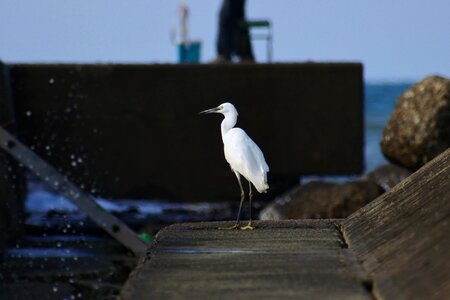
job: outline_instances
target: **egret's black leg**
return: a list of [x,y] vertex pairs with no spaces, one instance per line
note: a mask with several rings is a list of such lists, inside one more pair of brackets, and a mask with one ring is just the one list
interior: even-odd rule
[[219,227],[219,229],[223,230],[227,230],[238,229],[239,227],[240,216],[243,203],[243,202],[245,198],[245,193],[241,183],[240,176],[240,174],[239,173],[235,171],[236,177],[237,177],[241,192],[241,199],[237,217],[235,225],[234,225],[230,227]]
[[253,194],[252,191],[251,182],[249,182],[249,211],[250,217],[249,222],[246,226],[242,227],[239,228],[242,230],[252,230],[255,228],[252,225],[252,198]]

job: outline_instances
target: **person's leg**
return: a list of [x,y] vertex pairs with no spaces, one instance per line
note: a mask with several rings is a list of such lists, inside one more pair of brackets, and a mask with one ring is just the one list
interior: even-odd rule
[[230,59],[232,50],[232,31],[233,27],[230,19],[232,15],[233,1],[235,0],[224,0],[222,4],[221,9],[219,15],[219,30],[217,44],[217,52],[220,57],[226,59]]
[[250,37],[248,29],[245,29],[241,28],[240,38],[241,36],[240,43],[241,41],[240,47],[238,53],[238,55],[241,59],[241,61],[253,62],[254,61],[254,57],[251,44]]
[[242,22],[246,20],[245,13],[245,0],[235,0],[233,3],[233,13],[232,17],[234,26],[233,27],[233,47],[231,53],[237,55],[243,61],[254,61],[254,58],[250,40],[249,32],[248,28],[243,27]]

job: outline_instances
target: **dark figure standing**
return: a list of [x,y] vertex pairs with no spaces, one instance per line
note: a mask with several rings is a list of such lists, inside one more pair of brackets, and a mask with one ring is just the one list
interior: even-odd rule
[[217,46],[218,57],[212,63],[223,63],[230,62],[234,56],[239,57],[242,62],[254,62],[254,58],[249,36],[249,29],[242,25],[245,20],[245,0],[224,0],[220,11],[219,20],[219,32]]

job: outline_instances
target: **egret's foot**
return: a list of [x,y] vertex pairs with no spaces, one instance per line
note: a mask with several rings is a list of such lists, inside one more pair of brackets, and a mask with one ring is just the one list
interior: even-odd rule
[[250,221],[247,225],[239,228],[241,230],[252,230],[255,228],[253,227],[251,222]]
[[236,223],[235,225],[228,227],[220,227],[217,229],[222,230],[233,230],[238,229],[241,227]]

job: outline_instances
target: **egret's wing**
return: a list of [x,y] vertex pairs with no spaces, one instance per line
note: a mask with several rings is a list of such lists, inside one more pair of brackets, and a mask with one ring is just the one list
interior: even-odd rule
[[259,191],[267,189],[267,178],[266,173],[270,170],[265,160],[262,152],[259,148],[241,128],[234,128],[227,134],[227,138],[225,142],[225,156],[232,169],[238,172],[255,185]]
[[259,172],[259,177],[260,179],[258,184],[254,183],[258,190],[264,190],[268,188],[267,183],[267,172],[269,172],[269,168],[266,162],[263,154],[259,147],[249,138],[250,141],[249,146],[252,152],[257,164],[258,168],[260,168]]
[[227,135],[227,138],[224,144],[225,150],[225,156],[227,161],[230,165],[232,169],[237,171],[246,177],[246,176],[253,167],[256,167],[256,162],[253,156],[252,150],[249,146],[249,139],[245,132],[237,128],[233,128]]
[[257,161],[259,166],[261,166],[263,171],[268,172],[269,170],[269,168],[266,162],[263,154],[260,148],[247,136],[250,142],[249,143],[249,148],[250,146],[252,153],[253,151],[253,155]]

